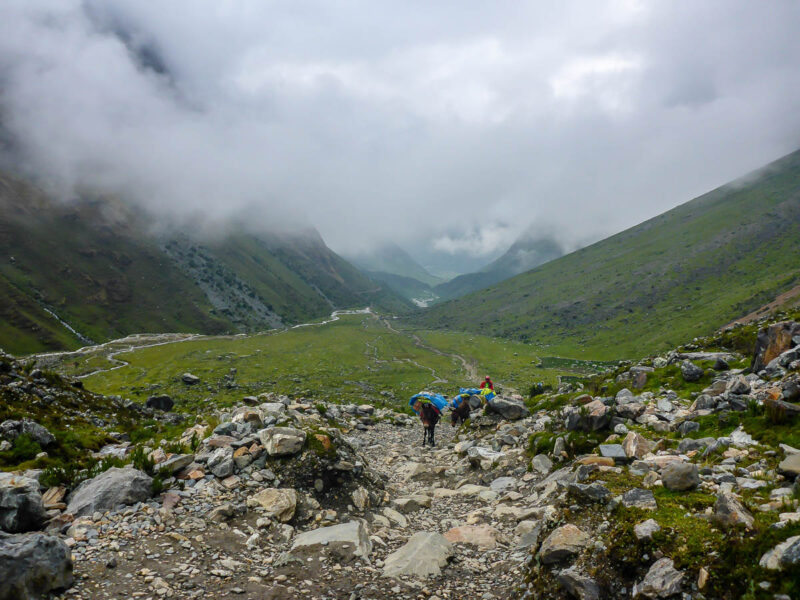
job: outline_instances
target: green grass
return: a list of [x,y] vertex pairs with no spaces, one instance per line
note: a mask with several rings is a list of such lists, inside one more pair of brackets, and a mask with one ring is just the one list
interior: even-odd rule
[[776,162],[759,177],[743,183],[724,186],[638,226],[487,289],[431,308],[414,318],[419,326],[468,331],[532,342],[539,354],[613,360],[668,350],[697,335],[705,335],[760,306],[800,283],[800,272],[796,258],[800,245],[795,227],[800,219],[800,151]]
[[[403,407],[414,393],[426,389],[452,395],[459,387],[477,383],[468,379],[461,362],[448,354],[455,352],[470,356],[482,373],[491,372],[498,383],[507,387],[519,387],[524,392],[533,380],[554,381],[559,372],[537,368],[538,359],[522,344],[480,337],[472,342],[465,336],[435,333],[429,338],[422,332],[423,341],[439,349],[441,354],[417,344],[407,332],[392,332],[375,315],[345,315],[338,322],[249,336],[202,338],[137,350],[117,356],[131,365],[112,371],[93,375],[83,380],[89,389],[105,394],[117,394],[139,401],[157,393],[166,393],[176,398],[178,410],[201,410],[210,406],[230,406],[240,402],[243,396],[269,392],[336,402],[366,402]],[[195,386],[185,386],[179,376],[188,370],[203,381]],[[225,377],[232,369],[236,370],[234,388],[227,387]],[[75,370],[74,362],[69,362],[65,368]]]

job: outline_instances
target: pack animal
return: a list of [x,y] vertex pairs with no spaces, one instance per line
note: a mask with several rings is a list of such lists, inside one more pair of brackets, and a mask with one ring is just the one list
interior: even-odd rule
[[453,427],[455,427],[465,422],[470,418],[471,408],[468,401],[464,399],[457,408],[453,409],[451,413],[451,423]]
[[421,403],[419,410],[419,416],[424,429],[423,446],[429,443],[431,447],[435,447],[435,428],[440,419],[440,414],[432,404],[428,403]]

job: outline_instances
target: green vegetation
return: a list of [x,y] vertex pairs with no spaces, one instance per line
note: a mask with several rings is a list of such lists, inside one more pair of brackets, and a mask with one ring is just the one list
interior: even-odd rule
[[[370,314],[345,315],[333,323],[242,337],[203,338],[140,349],[119,355],[129,366],[85,378],[87,388],[106,394],[118,394],[141,402],[155,393],[169,393],[177,402],[177,410],[202,411],[210,406],[230,406],[241,401],[243,396],[269,392],[336,402],[365,402],[403,406],[414,393],[426,389],[452,395],[460,386],[477,383],[469,378],[460,359],[449,354],[463,354],[480,369],[492,374],[499,385],[526,391],[531,380],[555,381],[560,371],[537,368],[538,359],[526,352],[523,344],[469,335],[420,332],[422,345],[410,334],[388,328],[385,322]],[[201,384],[186,387],[179,375],[188,371],[200,377]],[[76,369],[71,359],[64,368]]]
[[414,322],[423,327],[478,332],[530,342],[538,354],[613,360],[667,350],[697,335],[705,335],[769,302],[800,283],[800,273],[796,259],[800,245],[795,226],[800,220],[800,151],[769,165],[762,173],[722,187],[633,228],[482,291],[434,307],[417,315]]

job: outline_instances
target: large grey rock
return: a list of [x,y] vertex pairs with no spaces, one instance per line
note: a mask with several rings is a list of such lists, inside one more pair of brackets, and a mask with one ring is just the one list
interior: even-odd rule
[[703,369],[699,367],[690,361],[686,359],[681,365],[681,373],[685,381],[690,382],[697,382],[702,378],[704,373]]
[[754,518],[741,503],[732,493],[725,491],[721,491],[718,495],[714,507],[714,519],[723,526],[731,527],[736,526],[743,526],[748,529],[752,529],[754,522]]
[[234,461],[234,452],[233,448],[229,446],[218,448],[209,456],[207,463],[207,468],[212,474],[221,479],[228,477],[234,473],[235,462]]
[[800,454],[793,454],[788,456],[779,463],[778,467],[778,471],[786,475],[793,477],[800,475]]
[[11,535],[0,533],[0,600],[36,600],[46,597],[50,592],[70,587],[73,582],[71,553],[69,549],[63,541],[56,537],[38,533]]
[[289,521],[294,517],[296,510],[298,498],[298,494],[294,489],[288,488],[279,489],[277,488],[269,488],[263,490],[252,496],[248,500],[248,505],[253,506],[259,506],[263,508],[268,516],[276,519],[284,523]]
[[598,585],[594,580],[583,573],[576,567],[572,567],[561,571],[557,577],[558,583],[572,596],[581,600],[599,600],[600,596],[600,591]]
[[35,442],[39,444],[42,448],[46,448],[56,442],[56,438],[44,427],[37,423],[29,419],[21,420],[8,420],[0,424],[0,438],[4,438],[12,441],[16,439],[19,435],[26,434]]
[[257,432],[267,452],[271,456],[287,456],[295,454],[301,451],[305,443],[306,437],[305,431],[287,427],[274,427]]
[[628,461],[628,457],[622,445],[618,444],[601,444],[597,447],[602,457],[613,459],[616,463],[624,463]]
[[662,481],[666,488],[675,491],[684,491],[696,488],[700,482],[697,466],[691,463],[678,461],[672,461],[663,468],[661,475]]
[[148,398],[146,403],[147,408],[166,412],[171,411],[174,406],[174,402],[170,396],[166,395],[155,395]]
[[634,526],[634,533],[638,541],[639,540],[652,539],[653,534],[661,530],[660,525],[653,519],[649,519],[640,523],[639,523]]
[[737,375],[728,381],[726,389],[729,393],[740,395],[748,394],[752,388],[746,378],[742,375]]
[[543,564],[550,564],[555,563],[579,553],[588,544],[590,539],[588,535],[577,527],[571,524],[567,524],[554,530],[544,541],[539,551],[539,555],[540,559]]
[[534,456],[531,462],[531,465],[533,469],[542,475],[547,475],[551,471],[553,467],[553,463],[545,454],[539,454]]
[[789,550],[800,546],[800,535],[789,538],[765,553],[760,559],[759,564],[762,568],[773,570],[778,570],[782,569],[784,565],[783,558],[788,551],[790,559],[793,553]]
[[129,505],[146,500],[152,496],[152,478],[143,472],[132,468],[119,468],[113,467],[92,479],[84,482],[76,488],[70,496],[66,512],[78,516],[90,515],[96,512],[104,512],[115,508],[121,505]]
[[604,486],[597,482],[589,484],[573,483],[567,483],[567,491],[574,496],[597,502],[607,502],[612,496],[611,492]]
[[628,458],[642,459],[653,450],[649,441],[638,433],[631,431],[627,435],[623,441],[622,446],[625,453]]
[[682,572],[676,570],[672,559],[667,558],[663,558],[653,563],[642,582],[634,586],[633,595],[634,598],[641,596],[648,598],[666,598],[678,594],[681,589],[681,583],[683,576]]
[[752,363],[751,369],[755,374],[762,370],[765,366],[784,352],[797,345],[793,338],[800,335],[800,323],[792,321],[784,321],[772,325],[758,332]]
[[12,533],[19,533],[39,529],[46,519],[46,514],[38,482],[34,479],[4,473],[0,473],[0,530]]
[[194,454],[186,454],[184,455],[174,455],[162,462],[157,464],[156,468],[159,470],[165,469],[171,474],[175,474],[191,464],[194,460]]
[[521,419],[529,415],[529,410],[522,401],[512,399],[500,396],[497,396],[489,402],[488,407],[493,411],[499,414],[504,418],[508,420],[516,420]]
[[302,533],[295,538],[291,550],[295,552],[301,549],[313,549],[318,546],[328,546],[332,544],[343,544],[349,546],[347,556],[359,557],[368,560],[372,549],[368,528],[363,521],[355,520],[347,523],[324,527]]
[[439,575],[441,571],[453,554],[452,544],[443,536],[437,533],[427,532],[416,532],[406,544],[393,553],[386,557],[383,572],[383,576],[396,577],[405,575],[417,578],[424,578]]

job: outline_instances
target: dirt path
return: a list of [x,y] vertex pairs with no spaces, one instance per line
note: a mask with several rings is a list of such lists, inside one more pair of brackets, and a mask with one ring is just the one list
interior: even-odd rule
[[477,364],[469,361],[464,357],[458,354],[444,352],[423,342],[416,334],[408,332],[403,332],[398,330],[393,327],[387,318],[378,316],[378,318],[381,322],[390,332],[410,338],[418,348],[429,351],[437,355],[447,357],[456,360],[460,362],[468,380],[474,381],[478,379]]

